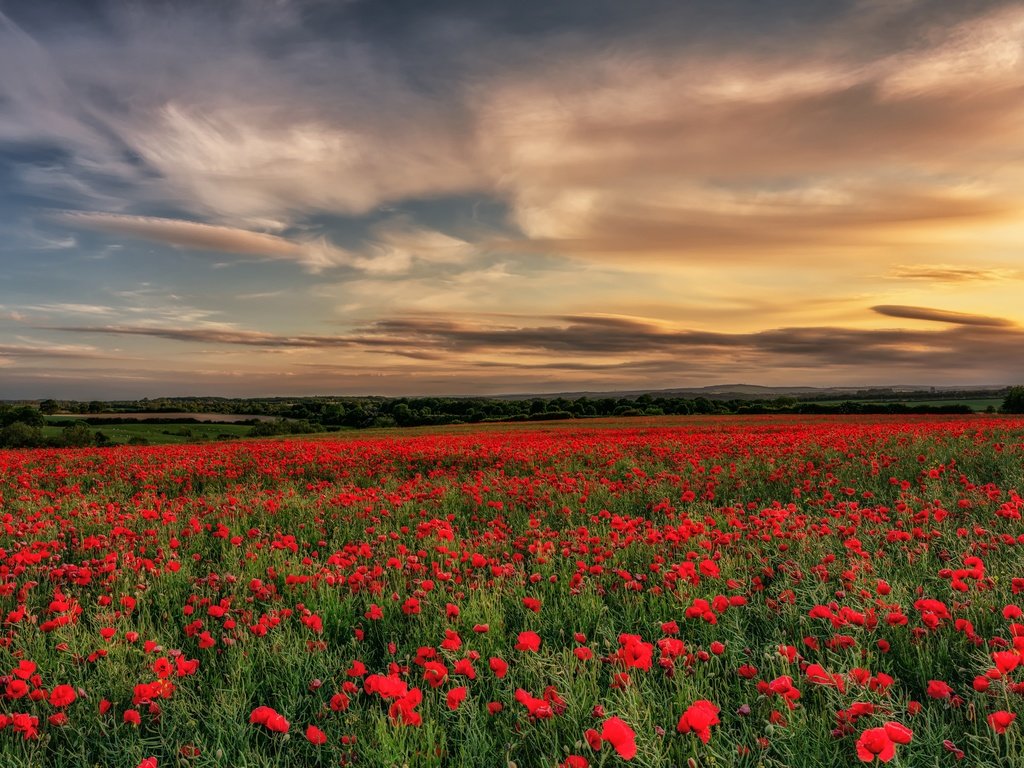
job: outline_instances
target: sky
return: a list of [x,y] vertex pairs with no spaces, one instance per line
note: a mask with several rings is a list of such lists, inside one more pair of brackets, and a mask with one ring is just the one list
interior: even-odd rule
[[895,0],[560,0],[81,0],[0,0],[0,398],[108,399],[181,395],[453,395],[690,387],[739,382],[764,385],[998,385],[1024,382],[1024,7],[1018,2]]

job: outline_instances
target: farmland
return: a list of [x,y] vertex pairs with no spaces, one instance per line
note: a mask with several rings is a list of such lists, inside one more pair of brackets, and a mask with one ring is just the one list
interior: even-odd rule
[[976,417],[712,417],[379,432],[317,438],[87,449],[0,451],[0,618],[0,762],[5,766],[519,766],[847,766],[855,764],[1009,766],[1020,764],[1020,696],[1024,691],[1024,418]]
[[[127,443],[133,441],[156,444],[173,444],[190,443],[202,440],[231,439],[243,437],[252,429],[246,425],[214,423],[210,424],[181,422],[168,424],[128,423],[90,427],[90,429],[103,434],[108,441],[117,444]],[[63,432],[63,426],[47,425],[42,428],[42,432],[45,437],[58,438]],[[67,418],[60,420],[66,422]]]

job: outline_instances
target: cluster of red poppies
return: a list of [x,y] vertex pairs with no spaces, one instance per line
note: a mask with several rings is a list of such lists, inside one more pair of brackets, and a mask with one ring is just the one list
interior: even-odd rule
[[[996,764],[1015,751],[1017,696],[1024,695],[1024,506],[1019,490],[1024,423],[1007,419],[829,419],[813,423],[761,417],[744,421],[709,419],[685,428],[484,430],[384,439],[245,442],[149,448],[0,452],[0,611],[6,674],[0,674],[0,758],[44,741],[97,762],[154,768],[226,749],[243,763],[248,749],[290,766],[327,756],[337,765],[375,765],[396,754],[411,764],[445,765],[468,759],[458,746],[474,739],[524,750],[520,763],[583,768],[596,761],[659,765],[713,753],[781,763],[842,748],[851,760],[890,762],[899,754]],[[248,721],[227,725],[209,712],[229,700],[243,702]],[[138,747],[132,758],[102,752],[112,732]],[[196,734],[185,744],[166,721],[190,722]],[[284,745],[293,723],[306,737]]]

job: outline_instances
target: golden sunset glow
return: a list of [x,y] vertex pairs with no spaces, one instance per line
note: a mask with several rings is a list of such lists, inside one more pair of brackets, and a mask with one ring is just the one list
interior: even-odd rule
[[558,12],[530,14],[528,2],[505,15],[468,2],[405,4],[235,0],[229,3],[108,4],[74,10],[55,2],[0,4],[0,221],[6,234],[0,248],[0,397],[205,394],[459,394],[682,387],[734,382],[784,385],[1005,384],[1024,380],[1024,12],[1019,3],[886,2],[739,4],[644,2],[597,14],[585,3],[565,3]]

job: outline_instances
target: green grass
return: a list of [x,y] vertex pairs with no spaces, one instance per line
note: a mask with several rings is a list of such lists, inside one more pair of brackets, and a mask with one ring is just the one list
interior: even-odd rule
[[[251,425],[229,424],[178,423],[168,424],[152,424],[140,423],[135,424],[101,425],[90,425],[90,430],[104,433],[112,444],[126,444],[133,438],[142,438],[151,444],[178,444],[222,439],[221,434],[236,438],[245,437],[251,429]],[[50,437],[60,435],[64,427],[46,425],[42,428],[45,436]],[[61,421],[69,417],[60,417]]]

